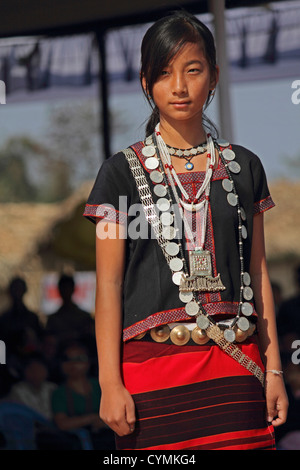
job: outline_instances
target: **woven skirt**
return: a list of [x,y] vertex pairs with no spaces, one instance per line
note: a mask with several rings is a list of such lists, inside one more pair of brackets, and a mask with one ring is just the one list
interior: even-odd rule
[[[132,340],[123,345],[123,374],[124,384],[134,399],[136,410],[136,425],[134,433],[122,437],[116,436],[116,446],[118,450],[227,450],[275,449],[274,429],[267,423],[264,390],[259,380],[215,345],[187,345],[183,346],[139,340]],[[255,339],[250,338],[238,347],[263,368]]]

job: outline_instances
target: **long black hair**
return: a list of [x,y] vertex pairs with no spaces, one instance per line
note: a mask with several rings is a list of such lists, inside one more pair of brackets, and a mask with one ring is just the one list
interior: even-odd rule
[[[153,87],[163,69],[187,42],[195,43],[200,42],[209,65],[210,71],[212,77],[216,76],[216,50],[213,35],[206,25],[199,20],[193,15],[185,11],[180,10],[171,13],[157,21],[149,28],[144,36],[141,47],[141,69],[140,77],[143,91],[152,108],[152,113],[146,125],[146,136],[152,134],[156,125],[159,121],[159,110],[154,103],[152,93]],[[203,114],[203,125],[208,128],[212,132],[217,134],[217,130],[213,123]],[[213,96],[210,92],[205,104],[206,109]],[[146,90],[143,86],[143,79],[146,83]]]

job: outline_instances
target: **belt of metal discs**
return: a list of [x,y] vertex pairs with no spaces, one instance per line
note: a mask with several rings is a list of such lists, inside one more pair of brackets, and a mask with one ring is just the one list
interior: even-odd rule
[[[207,335],[205,330],[199,328],[196,323],[173,322],[175,323],[167,324],[155,327],[134,337],[133,340],[152,340],[156,342],[162,343],[166,342],[170,344],[174,344],[179,346],[188,344],[187,343],[203,345],[209,342],[214,343]],[[250,326],[245,332],[238,328],[235,330],[236,336],[235,342],[240,343],[246,340],[248,337],[253,335],[256,329],[256,325],[250,321]],[[233,320],[224,321],[218,323],[218,326],[226,328],[226,323]]]

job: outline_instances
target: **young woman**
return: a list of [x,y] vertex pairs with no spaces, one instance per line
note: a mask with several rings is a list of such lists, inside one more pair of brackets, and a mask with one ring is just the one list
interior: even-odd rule
[[85,209],[85,215],[97,223],[96,252],[97,275],[96,312],[96,329],[102,396],[99,415],[116,432],[117,449],[275,449],[273,427],[286,421],[287,401],[283,382],[277,341],[273,302],[265,258],[263,224],[263,212],[274,205],[269,193],[264,171],[259,158],[245,148],[215,138],[207,130],[203,111],[213,95],[219,75],[213,38],[207,27],[190,14],[177,12],[158,20],[146,33],[142,45],[141,83],[153,109],[146,131],[146,138],[110,158],[102,165]]

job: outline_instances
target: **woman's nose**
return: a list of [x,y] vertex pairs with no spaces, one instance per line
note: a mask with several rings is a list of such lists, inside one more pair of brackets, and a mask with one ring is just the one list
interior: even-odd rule
[[187,92],[187,85],[185,79],[185,78],[182,74],[178,73],[177,74],[173,74],[172,87],[172,92],[175,94],[186,94]]

